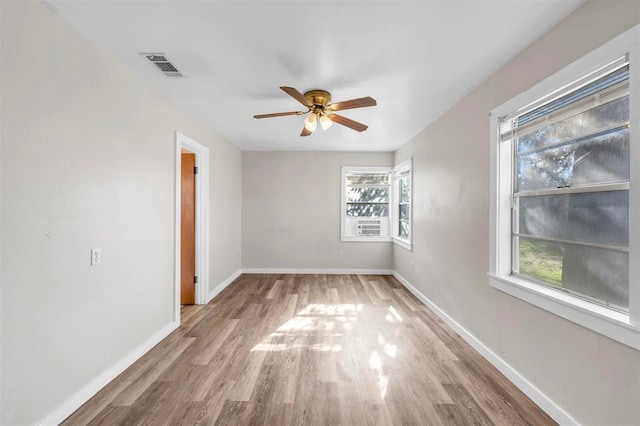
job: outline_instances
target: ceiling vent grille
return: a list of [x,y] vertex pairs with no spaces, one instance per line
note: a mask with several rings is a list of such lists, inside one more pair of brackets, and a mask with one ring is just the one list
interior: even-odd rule
[[160,71],[166,76],[171,77],[184,77],[182,73],[178,70],[176,66],[172,64],[164,53],[139,53],[143,56],[149,61]]

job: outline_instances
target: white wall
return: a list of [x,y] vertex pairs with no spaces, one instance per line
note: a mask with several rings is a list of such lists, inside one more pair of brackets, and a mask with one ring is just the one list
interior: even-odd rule
[[[243,152],[242,214],[242,268],[277,269],[392,269],[392,243],[356,242],[340,242],[340,194],[342,166],[393,166],[393,153],[304,152]],[[338,257],[338,250],[343,250],[344,256]]]
[[[637,424],[640,420],[640,352],[611,340],[490,288],[486,275],[489,265],[489,111],[552,74],[640,21],[640,3],[636,1],[591,1],[579,9],[457,104],[448,112],[396,152],[395,163],[413,156],[414,190],[413,205],[414,243],[412,253],[397,247],[394,251],[394,268],[423,294],[497,354],[503,350],[505,361],[581,424]],[[415,269],[411,271],[410,262],[415,262]]]
[[[2,234],[1,367],[2,424],[32,424],[44,418],[119,360],[173,321],[174,231],[174,171],[176,130],[211,148],[211,289],[240,268],[241,152],[184,113],[38,2],[2,2],[1,28],[1,163],[2,205],[0,229]],[[89,267],[91,247],[102,247],[102,265]]]

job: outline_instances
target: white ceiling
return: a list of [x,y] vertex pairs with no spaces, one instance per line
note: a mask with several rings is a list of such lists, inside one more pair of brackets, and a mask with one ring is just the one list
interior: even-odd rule
[[[390,151],[399,147],[426,127],[470,91],[584,2],[580,0],[472,0],[429,0],[408,2],[330,1],[245,2],[197,1],[47,0],[56,12],[139,75],[242,150],[262,150]],[[329,90],[335,102],[369,95],[378,101],[377,107],[341,111],[342,115],[369,125],[369,129],[362,134],[338,125],[305,138],[299,136],[304,116],[290,116],[258,120],[251,118],[255,114],[305,109],[278,88],[283,85],[292,86],[302,92],[315,88]],[[166,78],[141,56],[139,52],[164,52],[187,78]]]

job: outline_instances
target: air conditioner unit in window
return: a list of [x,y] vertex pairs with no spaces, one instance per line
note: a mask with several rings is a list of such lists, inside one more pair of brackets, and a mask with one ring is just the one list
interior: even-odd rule
[[357,219],[357,236],[381,236],[382,223],[381,219]]

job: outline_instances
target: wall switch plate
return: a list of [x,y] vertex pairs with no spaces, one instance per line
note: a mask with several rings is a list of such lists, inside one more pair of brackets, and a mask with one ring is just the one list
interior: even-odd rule
[[343,250],[338,250],[338,255],[339,257],[343,257],[344,253]]
[[91,249],[91,266],[93,266],[101,263],[101,248],[95,248]]

